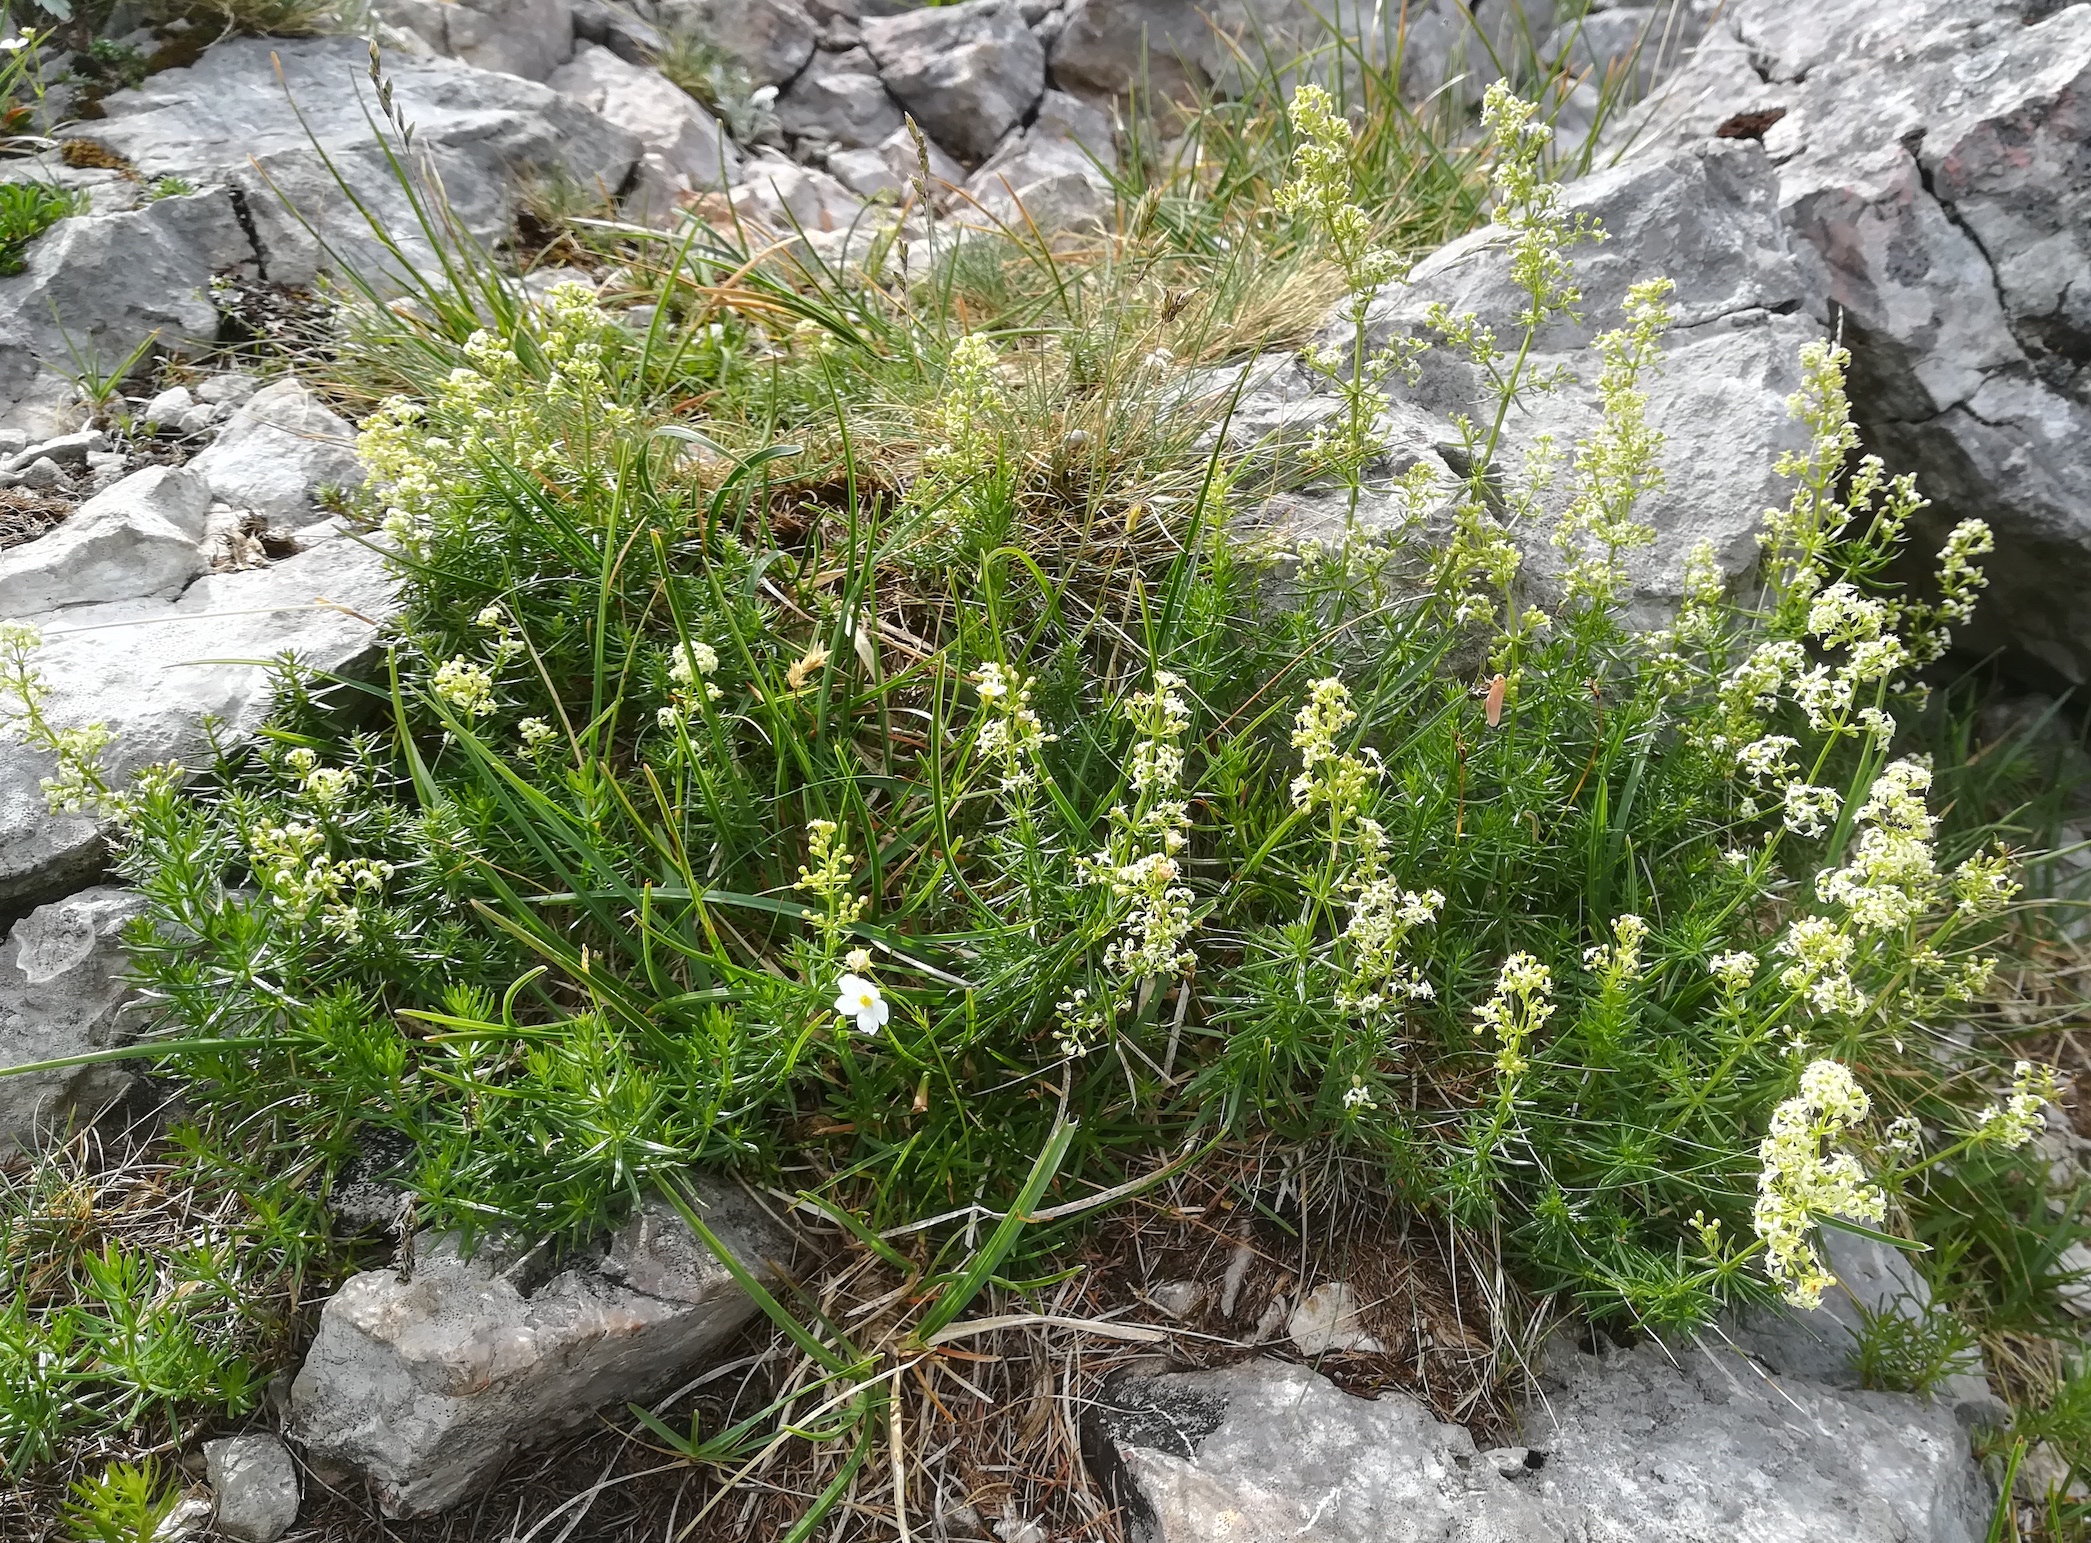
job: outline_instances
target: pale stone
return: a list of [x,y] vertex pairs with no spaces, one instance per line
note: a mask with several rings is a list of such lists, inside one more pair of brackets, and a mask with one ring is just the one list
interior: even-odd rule
[[[685,1377],[756,1312],[756,1304],[665,1202],[649,1201],[615,1234],[606,1250],[571,1260],[541,1282],[538,1257],[487,1239],[472,1259],[462,1258],[453,1239],[421,1241],[410,1280],[391,1268],[356,1274],[326,1304],[315,1341],[292,1388],[293,1424],[315,1465],[360,1476],[394,1518],[432,1514],[486,1488],[515,1453],[591,1419],[599,1405],[646,1400]],[[767,1279],[789,1243],[764,1213],[738,1193],[720,1189],[709,1198],[704,1219],[750,1272]]]

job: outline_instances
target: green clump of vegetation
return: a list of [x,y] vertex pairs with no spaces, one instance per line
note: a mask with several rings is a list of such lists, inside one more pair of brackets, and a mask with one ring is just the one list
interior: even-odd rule
[[[1022,242],[874,246],[860,272],[764,264],[695,228],[618,257],[653,285],[642,324],[579,284],[532,301],[467,250],[399,305],[346,306],[333,384],[363,401],[367,504],[405,572],[404,608],[374,677],[314,678],[286,666],[271,726],[193,781],[164,769],[112,786],[100,734],[47,721],[28,629],[0,634],[0,683],[22,734],[57,759],[53,802],[121,820],[123,873],[149,900],[133,953],[160,1013],[145,1049],[181,1079],[190,1152],[259,1215],[238,1268],[280,1280],[320,1266],[327,1194],[383,1152],[415,1225],[580,1242],[695,1169],[742,1173],[834,1219],[905,1280],[903,1345],[926,1352],[982,1294],[1043,1275],[1103,1203],[1220,1152],[1283,1149],[1330,1206],[1396,1199],[1502,1261],[1522,1293],[1571,1301],[1618,1331],[1693,1329],[1732,1303],[1820,1296],[1824,1225],[1921,1251],[1953,1313],[2012,1265],[1964,1216],[2046,1214],[2016,1185],[2055,1081],[2040,1062],[1949,1048],[1944,1026],[1981,1016],[2028,925],[2008,840],[1920,749],[1922,684],[1979,598],[1987,529],[1957,526],[1920,591],[1895,581],[1921,497],[1857,451],[1840,348],[1810,346],[1793,408],[1807,434],[1746,589],[1697,553],[1670,625],[1639,632],[1623,616],[1661,464],[1653,428],[1668,286],[1651,274],[1598,341],[1600,422],[1562,454],[1553,506],[1505,451],[1504,425],[1560,384],[1527,368],[1530,336],[1577,307],[1575,244],[1531,105],[1493,90],[1485,154],[1418,156],[1415,119],[1351,116],[1310,87],[1283,114],[1217,103],[1164,158],[1137,149],[1120,191],[1144,224],[1089,262]],[[1443,312],[1418,336],[1377,346],[1367,307],[1414,251],[1487,213],[1527,302],[1519,337]],[[1341,341],[1306,355],[1336,409],[1290,458],[1226,433],[1236,371],[1196,394],[1181,373],[1311,341],[1335,304]],[[1388,387],[1429,349],[1457,357],[1483,386],[1457,425],[1467,472],[1390,471],[1378,426]],[[814,1366],[849,1462],[815,1510],[834,1505],[888,1415],[868,1339],[763,1296]],[[1875,1382],[1921,1388],[1959,1364],[1971,1331],[1945,1311],[1867,1337]],[[228,1303],[213,1377],[139,1405],[118,1377],[102,1417],[252,1395],[242,1321]],[[1287,478],[1337,490],[1350,518],[1328,541],[1255,533],[1258,502]],[[27,1348],[110,1305],[86,1253],[72,1285],[14,1335]],[[776,1432],[679,1433],[653,1432],[703,1461],[740,1460]],[[2013,1328],[2042,1324],[2075,1215],[2059,1223]],[[913,1255],[878,1235],[922,1226]]]
[[0,183],[0,275],[19,274],[26,265],[25,251],[29,244],[60,220],[83,211],[86,199],[82,193],[34,182]]
[[[1086,554],[1029,540],[1021,363],[983,330],[947,333],[898,475],[785,447],[697,456],[642,409],[658,338],[632,338],[578,285],[468,340],[435,394],[373,413],[361,441],[409,573],[408,609],[366,727],[343,735],[308,694],[199,795],[157,776],[126,797],[127,871],[154,904],[138,965],[183,1033],[190,1100],[204,1118],[339,1164],[372,1129],[407,1142],[402,1178],[428,1222],[578,1238],[693,1163],[782,1174],[881,1225],[1015,1189],[1058,1127],[1076,1130],[1055,1193],[1072,1200],[1193,1141],[1277,1136],[1362,1156],[1381,1181],[1505,1242],[1529,1281],[1647,1325],[1688,1325],[1773,1281],[1804,1300],[1824,1283],[1807,1230],[1826,1214],[1870,1230],[1923,1199],[1922,1173],[1976,1145],[2020,1142],[2046,1083],[2032,1067],[1986,1112],[1928,1067],[1933,1048],[1911,1029],[1985,989],[1996,918],[2015,892],[2002,856],[1938,849],[1924,763],[1893,753],[1902,684],[1973,605],[1986,531],[1963,525],[1942,556],[1939,596],[1920,603],[1879,587],[1918,500],[1868,462],[1849,485],[1841,353],[1811,348],[1793,503],[1769,528],[1763,594],[1733,603],[1704,559],[1673,627],[1637,635],[1618,616],[1657,444],[1641,413],[1664,318],[1655,284],[1603,341],[1605,423],[1573,455],[1577,493],[1554,531],[1565,578],[1547,606],[1489,501],[1502,408],[1535,389],[1467,319],[1436,325],[1496,383],[1469,423],[1472,476],[1447,489],[1411,475],[1390,489],[1421,520],[1441,501],[1447,542],[1275,550],[1238,541],[1224,455],[1185,485],[1162,549],[1099,574]],[[1524,105],[1496,94],[1497,182],[1535,327],[1575,304],[1562,219]],[[1354,269],[1342,123],[1309,88],[1294,195]],[[761,346],[730,320],[678,350],[680,385],[732,391],[735,353]],[[852,329],[814,314],[793,334],[805,386],[836,380]],[[1314,445],[1315,464],[1361,485],[1373,455],[1353,412]]]

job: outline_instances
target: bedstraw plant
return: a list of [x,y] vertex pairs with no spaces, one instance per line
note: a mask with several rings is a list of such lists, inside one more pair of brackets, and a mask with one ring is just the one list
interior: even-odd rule
[[[1817,1298],[1826,1225],[1910,1246],[1970,1156],[2024,1144],[2054,1086],[2044,1067],[1948,1053],[1943,1032],[1988,994],[2016,888],[2012,854],[1944,835],[1903,722],[1980,588],[1986,529],[1958,526],[1922,596],[1888,582],[1921,497],[1855,451],[1840,348],[1807,347],[1789,506],[1766,519],[1759,577],[1731,591],[1703,551],[1668,626],[1636,632],[1621,617],[1662,442],[1647,420],[1665,317],[1661,275],[1636,288],[1599,349],[1601,424],[1567,452],[1571,498],[1555,518],[1498,450],[1509,411],[1543,414],[1561,379],[1529,370],[1532,334],[1576,301],[1572,223],[1540,170],[1546,130],[1501,86],[1486,103],[1513,271],[1530,301],[1512,338],[1441,310],[1403,356],[1364,351],[1365,307],[1401,277],[1347,191],[1343,121],[1303,89],[1296,193],[1344,275],[1353,347],[1314,359],[1347,405],[1314,471],[1357,490],[1389,376],[1427,345],[1477,366],[1461,473],[1400,489],[1442,545],[1249,539],[1224,436],[1170,508],[1120,510],[1165,537],[1097,567],[1073,543],[1001,540],[1060,496],[1017,399],[1040,340],[938,314],[884,330],[790,316],[751,290],[676,349],[674,402],[660,391],[661,316],[636,329],[580,284],[499,311],[421,398],[388,400],[363,422],[374,520],[405,574],[405,609],[374,677],[287,678],[263,740],[208,767],[108,789],[81,753],[52,790],[121,818],[123,871],[151,903],[133,943],[159,1019],[143,1049],[179,1073],[204,1144],[294,1168],[302,1193],[324,1195],[360,1152],[403,1153],[389,1171],[420,1225],[573,1241],[695,1168],[754,1175],[870,1232],[951,1212],[919,1291],[918,1351],[1006,1264],[1058,1235],[1023,1225],[1219,1143],[1282,1142],[1487,1241],[1529,1292],[1565,1294],[1616,1326],[1693,1327],[1732,1301]],[[841,1331],[812,1326],[858,1455],[884,1408]],[[754,445],[672,403],[733,400],[769,380],[774,434]],[[912,372],[936,386],[897,451],[867,431],[906,416],[870,388]],[[64,748],[42,716],[26,634],[5,677],[29,733]],[[1549,544],[1564,560],[1541,579],[1523,554]]]

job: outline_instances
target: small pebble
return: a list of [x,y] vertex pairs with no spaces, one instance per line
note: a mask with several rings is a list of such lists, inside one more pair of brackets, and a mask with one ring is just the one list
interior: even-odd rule
[[1528,1473],[1535,1465],[1531,1463],[1529,1449],[1522,1447],[1499,1447],[1483,1451],[1480,1455],[1483,1461],[1492,1465],[1500,1475],[1506,1478],[1515,1478]]
[[48,459],[54,462],[84,462],[87,454],[107,449],[106,435],[98,429],[90,429],[50,438],[28,446],[11,456],[5,470],[22,470],[38,460]]
[[177,385],[160,392],[147,403],[142,413],[142,420],[149,429],[164,425],[171,425],[196,405],[194,397],[186,387]]
[[173,426],[183,435],[195,435],[206,430],[217,421],[221,413],[220,407],[210,404],[203,404],[192,407],[182,414]]
[[19,485],[39,491],[48,491],[65,485],[64,473],[56,461],[47,456],[41,456],[19,472]]
[[1202,1303],[1206,1294],[1203,1286],[1191,1280],[1175,1280],[1156,1285],[1149,1293],[1149,1298],[1157,1308],[1174,1318],[1185,1319],[1194,1314]]
[[195,389],[194,394],[197,399],[207,404],[236,406],[251,398],[263,384],[258,376],[236,372],[212,376],[201,382]]
[[291,1455],[283,1442],[271,1434],[253,1434],[205,1442],[210,1484],[216,1495],[215,1529],[237,1543],[274,1543],[296,1520],[301,1498],[300,1482]]

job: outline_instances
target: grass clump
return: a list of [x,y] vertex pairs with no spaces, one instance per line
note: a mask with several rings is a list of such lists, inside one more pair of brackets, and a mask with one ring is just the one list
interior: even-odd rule
[[84,211],[86,203],[85,194],[34,182],[0,183],[0,275],[19,274],[26,266],[26,248],[58,221]]
[[[130,870],[156,909],[140,964],[183,1032],[198,1110],[339,1163],[367,1127],[406,1141],[402,1179],[433,1223],[578,1237],[688,1165],[731,1163],[792,1180],[882,1222],[1013,1193],[1053,1130],[1075,1121],[1061,1189],[1115,1181],[1185,1140],[1277,1135],[1364,1154],[1399,1188],[1506,1242],[1531,1281],[1649,1324],[1691,1324],[1768,1279],[1806,1300],[1824,1281],[1806,1233],[1826,1214],[1872,1230],[1923,1199],[1923,1174],[1971,1149],[2016,1143],[2045,1086],[2037,1069],[1981,1118],[1908,1027],[1981,994],[1994,963],[1984,949],[2014,888],[2001,856],[1937,851],[1924,764],[1893,753],[1898,685],[1973,602],[1985,532],[1956,531],[1936,600],[1918,604],[1877,587],[1917,498],[1868,463],[1848,490],[1841,354],[1811,349],[1793,505],[1771,525],[1763,595],[1736,605],[1704,571],[1671,630],[1637,636],[1616,615],[1653,447],[1629,373],[1613,385],[1558,541],[1574,560],[1551,606],[1517,578],[1518,552],[1489,510],[1492,440],[1473,428],[1473,477],[1446,491],[1449,545],[1282,555],[1233,541],[1227,466],[1211,461],[1154,562],[1134,561],[1104,590],[1006,546],[1023,475],[1001,344],[978,331],[951,337],[908,480],[873,486],[850,461],[817,471],[792,446],[694,460],[631,400],[647,351],[577,285],[472,342],[435,397],[375,413],[362,440],[411,574],[408,615],[367,728],[344,737],[306,701],[200,796],[153,778],[128,799]],[[1499,179],[1524,211],[1535,325],[1575,299],[1520,112],[1497,100]],[[1659,292],[1642,290],[1606,354],[1628,373],[1662,322]],[[1484,425],[1528,386],[1499,371]],[[1444,317],[1443,344],[1480,354],[1471,324]]]

